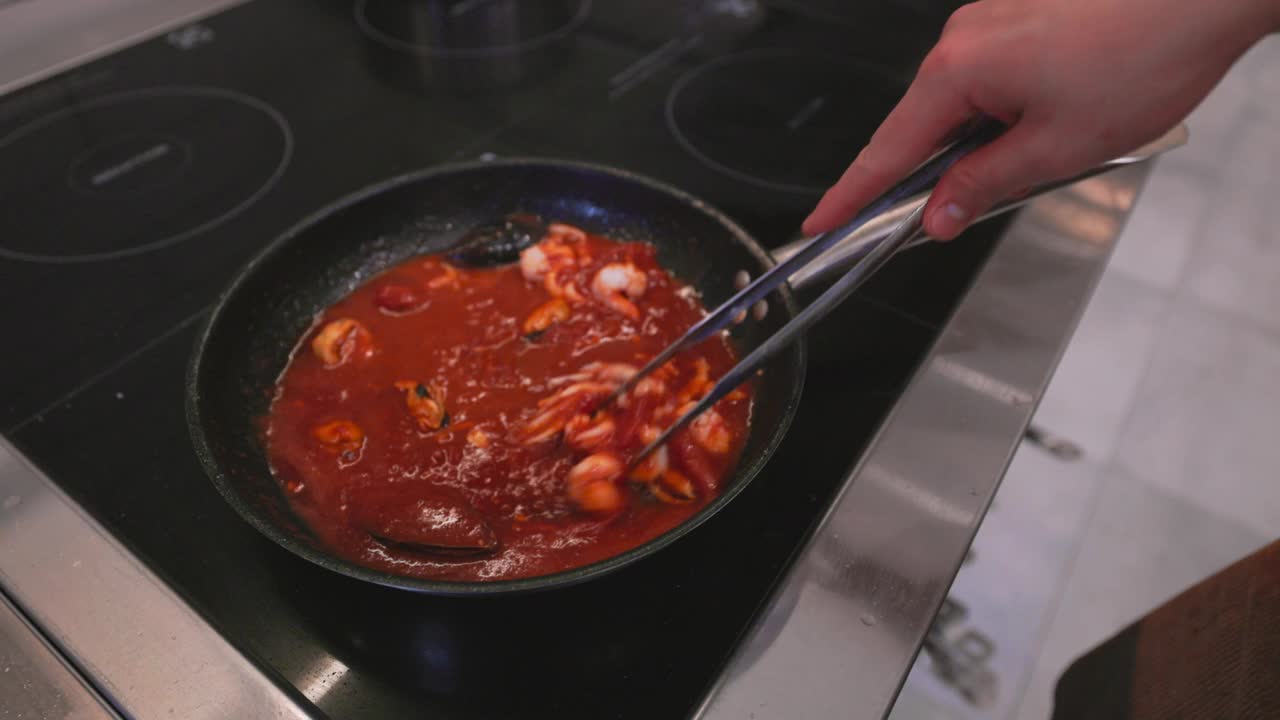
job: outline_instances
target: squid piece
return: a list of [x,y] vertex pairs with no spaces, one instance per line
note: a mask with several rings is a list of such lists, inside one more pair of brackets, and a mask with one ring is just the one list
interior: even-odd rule
[[585,409],[606,396],[616,387],[598,382],[585,381],[571,384],[562,388],[553,395],[539,401],[537,414],[521,426],[517,436],[523,444],[532,444],[549,440],[560,434],[571,420]]
[[597,416],[585,413],[579,413],[570,419],[564,428],[565,442],[571,447],[579,451],[588,452],[598,449],[610,441],[613,437],[616,430],[616,422],[608,415],[602,412]]
[[431,289],[438,289],[448,287],[456,290],[461,288],[461,276],[458,270],[447,262],[440,261],[441,274],[427,281],[427,287]]

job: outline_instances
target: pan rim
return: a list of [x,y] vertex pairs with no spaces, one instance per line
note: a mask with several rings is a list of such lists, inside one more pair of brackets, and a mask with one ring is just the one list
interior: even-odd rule
[[[773,456],[791,426],[802,396],[807,364],[807,338],[801,337],[790,348],[798,372],[780,417],[759,456],[735,472],[736,480],[696,513],[664,533],[626,551],[583,566],[531,577],[490,581],[445,581],[401,575],[370,568],[294,539],[260,516],[238,493],[215,458],[202,421],[199,378],[205,369],[205,349],[229,304],[265,263],[284,249],[300,234],[334,215],[392,189],[442,175],[492,168],[540,166],[555,169],[600,173],[648,187],[705,214],[729,231],[759,263],[762,270],[774,265],[773,259],[754,237],[718,208],[695,196],[659,180],[627,170],[596,163],[547,157],[528,156],[432,165],[375,182],[332,201],[288,228],[244,263],[221,292],[197,333],[185,377],[185,415],[193,448],[206,475],[234,511],[260,533],[294,555],[326,569],[365,582],[425,594],[457,597],[504,596],[571,586],[604,576],[660,551],[704,524],[751,483]],[[778,291],[787,314],[792,317],[799,311],[790,285],[783,285]]]

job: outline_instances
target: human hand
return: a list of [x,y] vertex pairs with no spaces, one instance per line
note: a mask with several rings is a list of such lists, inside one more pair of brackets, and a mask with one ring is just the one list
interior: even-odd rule
[[997,118],[1010,127],[1001,137],[957,162],[938,183],[925,211],[925,231],[936,239],[950,239],[1000,201],[1040,183],[1068,177],[1153,141],[1181,121],[1208,93],[1232,65],[1255,41],[1280,27],[1280,0],[1220,0],[1212,4],[1175,0],[983,0],[956,10],[907,92],[838,182],[825,194],[802,228],[811,235],[839,226],[934,153],[955,129],[981,113]]

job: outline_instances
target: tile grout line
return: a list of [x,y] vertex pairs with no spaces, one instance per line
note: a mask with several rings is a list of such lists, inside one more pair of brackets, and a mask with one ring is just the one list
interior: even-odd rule
[[[1032,672],[1026,675],[1019,685],[1017,702],[1012,705],[1007,720],[1017,720],[1027,702],[1026,694],[1036,673],[1041,666],[1044,647],[1062,610],[1062,599],[1068,586],[1077,573],[1084,545],[1095,522],[1108,486],[1105,479],[1107,471],[1124,468],[1119,464],[1118,452],[1122,444],[1118,442],[1096,468],[1101,483],[1091,499],[1082,526],[1084,530],[1074,544],[1067,566],[1055,588],[1054,597],[1038,635]],[[1128,426],[1132,423],[1157,354],[1158,345],[1171,324],[1176,306],[1194,258],[1190,258],[1180,271],[1175,285],[1165,295],[1165,304],[1154,323],[1157,327],[1157,335],[1141,366],[1137,387],[1118,424],[1117,437],[1122,439]],[[1210,225],[1208,212],[1199,219],[1193,238],[1201,237]],[[1220,188],[1214,194],[1214,200],[1226,191]],[[1238,120],[1233,126],[1234,131],[1241,126],[1244,120]],[[1113,272],[1109,262],[1104,274]]]

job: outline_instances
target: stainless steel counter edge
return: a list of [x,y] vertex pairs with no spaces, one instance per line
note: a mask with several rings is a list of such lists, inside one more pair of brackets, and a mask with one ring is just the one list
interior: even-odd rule
[[109,2],[86,2],[82,0],[19,0],[11,4],[0,3],[0,96],[157,35],[242,3],[247,0],[113,0]]
[[701,720],[752,718],[878,720],[888,714],[1039,401],[1077,325],[1151,167],[1146,162],[1101,175],[1035,200],[1011,225],[867,450],[853,469],[841,493],[695,716]]
[[270,680],[268,676],[231,645],[170,588],[20,454],[7,440],[0,439],[0,587],[25,615],[123,716],[143,718],[308,718],[320,715]]
[[20,718],[74,718],[78,720],[116,720],[120,718],[78,673],[66,663],[61,656],[6,597],[0,594],[0,706],[0,716]]

